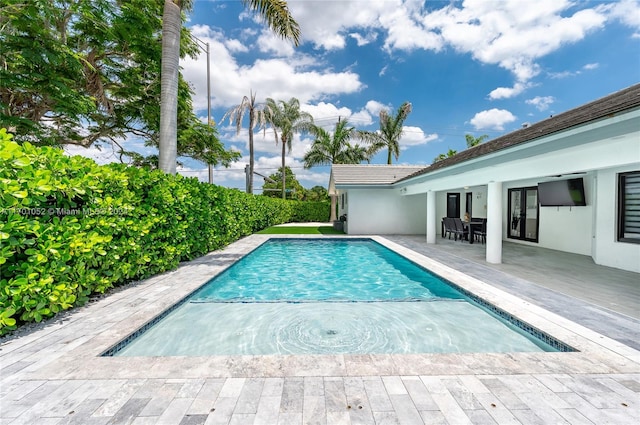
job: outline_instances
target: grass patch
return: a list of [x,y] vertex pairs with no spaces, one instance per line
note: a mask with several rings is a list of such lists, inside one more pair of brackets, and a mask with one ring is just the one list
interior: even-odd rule
[[340,235],[344,235],[344,231],[339,231],[330,226],[273,226],[258,232],[258,234],[321,234]]

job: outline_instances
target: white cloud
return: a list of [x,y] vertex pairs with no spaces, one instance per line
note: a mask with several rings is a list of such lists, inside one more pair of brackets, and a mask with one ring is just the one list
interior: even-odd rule
[[553,72],[549,73],[550,78],[555,79],[561,79],[570,77],[575,76],[581,73],[580,71],[563,71],[559,72]]
[[[278,99],[298,98],[302,104],[329,96],[356,92],[364,88],[359,75],[351,71],[334,72],[328,69],[323,69],[317,58],[296,54],[285,59],[260,59],[248,65],[239,65],[233,55],[225,43],[225,35],[206,26],[199,25],[192,28],[194,35],[206,42],[210,42],[211,56],[211,73],[212,106],[227,108],[237,104],[252,89],[257,95],[257,101],[261,102],[267,97]],[[181,61],[184,76],[194,88],[194,109],[199,110],[206,109],[206,92],[207,80],[205,55],[201,55],[196,61],[190,58]]]
[[[192,178],[195,177],[202,182],[209,182],[208,172],[208,168],[196,168],[184,166],[180,167],[179,165],[176,170],[177,174]],[[224,179],[224,175],[220,176],[214,168],[212,179],[215,184],[221,184]]]
[[386,105],[374,100],[369,100],[366,104],[364,109],[372,115],[377,116],[383,110],[388,110],[390,109],[389,105]]
[[319,48],[330,50],[343,49],[346,45],[346,37],[352,34],[365,32],[365,36],[360,36],[363,41],[371,40],[371,30],[380,27],[378,19],[383,15],[392,11],[401,4],[400,0],[387,1],[383,0],[374,0],[365,2],[353,1],[344,2],[332,1],[301,1],[289,2],[290,11],[303,30],[303,41],[309,41]]
[[[257,155],[262,153],[281,158],[282,146],[279,139],[277,142],[272,128],[267,128],[266,131],[258,131],[254,132],[254,149]],[[313,142],[308,136],[303,137],[299,134],[295,134],[292,143],[292,148],[291,152],[286,151],[286,155],[295,158],[302,158]],[[223,135],[221,139],[228,143],[241,143],[247,152],[248,148],[248,130],[244,129],[236,136],[235,131]]]
[[386,65],[379,71],[378,76],[380,76],[380,77],[385,75],[388,68],[388,65]]
[[[578,10],[572,0],[544,0],[524,2],[520,0],[468,0],[461,2],[441,3],[442,8],[426,7],[423,2],[411,0],[372,0],[365,3],[359,1],[345,2],[290,2],[289,7],[303,31],[302,42],[310,42],[318,48],[328,50],[344,49],[347,36],[355,39],[359,45],[370,43],[380,34],[384,39],[384,49],[391,53],[397,50],[409,51],[418,49],[435,51],[450,47],[461,54],[468,54],[481,63],[499,66],[511,72],[515,80],[512,87],[497,87],[489,96],[494,99],[513,97],[530,87],[526,84],[541,72],[538,59],[568,44],[580,41],[590,32],[598,30],[609,20],[617,20],[633,28],[640,28],[640,8],[638,0],[623,0],[614,4],[586,3]],[[235,40],[225,41],[223,35],[205,26],[193,26],[194,35],[212,42],[213,93],[215,106],[229,106],[237,102],[252,87],[265,96],[281,98],[297,97],[304,103],[334,95],[356,92],[364,87],[357,74],[350,70],[339,72],[322,68],[317,59],[307,59],[305,64],[296,61],[299,56],[290,43],[280,39],[265,28],[258,34],[257,45],[261,51],[274,54],[288,60],[270,59],[240,67],[232,55],[245,48],[256,34],[242,33],[243,44]],[[200,109],[204,104],[205,66],[184,60],[185,74],[196,88],[195,105]],[[255,14],[244,12],[240,17],[262,22]],[[550,76],[558,78],[570,74],[553,72]],[[383,67],[378,75],[384,75],[387,69]]]
[[[329,176],[329,172],[319,172],[318,169],[304,169],[304,165],[302,161],[291,156],[286,156],[286,166],[291,168],[296,178],[303,186],[308,188],[317,185],[328,186]],[[256,158],[255,169],[262,175],[269,176],[277,172],[281,165],[281,156],[274,156],[272,157],[263,156]],[[254,176],[254,184],[257,188],[261,188],[264,180],[261,176]],[[258,189],[256,192],[259,193]]]
[[399,142],[401,149],[406,149],[413,146],[423,145],[435,140],[439,137],[436,133],[427,135],[421,128],[413,126],[404,126],[401,138]]
[[368,126],[374,123],[373,117],[378,117],[381,110],[388,110],[391,108],[389,106],[374,100],[369,100],[361,110],[353,114],[350,119],[351,123],[355,126]]
[[505,98],[510,98],[515,96],[523,92],[527,87],[527,85],[520,83],[516,83],[512,88],[504,87],[500,87],[495,89],[489,93],[489,98],[493,100]]
[[469,53],[482,63],[496,64],[512,72],[515,76],[517,81],[524,82],[538,74],[539,68],[535,60],[557,49],[564,44],[579,41],[589,32],[602,26],[607,18],[596,9],[584,9],[564,17],[574,4],[567,0],[542,0],[534,2],[524,2],[517,0],[495,2],[495,1],[472,0],[463,2],[461,9],[452,5],[425,15],[423,21],[426,27],[441,31],[444,41],[460,52]]
[[363,109],[358,112],[354,113],[350,118],[350,122],[356,127],[361,126],[367,126],[373,124],[373,116],[365,109]]
[[92,159],[98,164],[101,165],[114,162],[121,162],[115,146],[110,145],[99,148],[95,145],[90,146],[88,149],[81,146],[73,145],[66,145],[62,148],[66,154],[70,156],[76,156],[76,155]]
[[581,70],[573,71],[550,72],[549,74],[550,78],[555,79],[561,79],[576,76],[582,74],[582,70],[589,71],[599,68],[599,63],[592,63],[586,64],[581,68]]
[[248,48],[238,40],[236,39],[226,39],[224,43],[228,50],[232,52],[247,52]]
[[[115,162],[119,162],[130,163],[130,158],[125,156],[121,158],[119,153],[120,149],[117,145],[107,142],[94,143],[94,144],[87,148],[75,145],[64,145],[63,150],[67,155],[72,156],[76,155],[92,159],[98,164],[102,165]],[[124,150],[137,152],[145,156],[158,153],[156,148],[145,146],[143,141],[136,139],[131,139],[127,140],[118,140]]]
[[325,128],[330,129],[334,128],[338,118],[346,119],[356,128],[373,124],[374,120],[373,118],[378,116],[381,110],[389,110],[389,106],[374,100],[369,100],[360,110],[354,113],[350,108],[344,107],[339,107],[331,103],[320,102],[316,105],[310,104],[300,106],[302,109],[312,114],[316,123]]
[[350,37],[356,40],[358,46],[361,46],[366,45],[376,40],[378,34],[374,32],[370,32],[365,34],[364,36],[359,33],[354,33],[349,34]]
[[409,51],[419,49],[439,51],[443,48],[444,43],[441,35],[428,29],[421,23],[413,17],[410,11],[405,7],[399,7],[392,12],[382,15],[379,19],[381,24],[388,31],[388,35],[385,41],[384,48],[390,52],[396,49]]
[[476,113],[474,117],[469,122],[474,126],[476,130],[491,129],[500,131],[504,130],[504,125],[511,122],[515,121],[516,117],[510,112],[506,110],[493,108],[493,109],[483,111]]
[[315,105],[312,104],[302,105],[301,109],[311,114],[314,118],[315,123],[327,129],[332,129],[338,120],[338,118],[347,119],[352,115],[351,109],[344,107],[339,107],[330,103],[320,102]]
[[384,49],[391,53],[397,50],[409,51],[418,49],[436,51],[450,47],[462,54],[469,54],[481,63],[497,65],[512,72],[517,82],[526,82],[538,75],[540,69],[537,60],[567,44],[580,41],[590,32],[600,29],[607,21],[616,20],[635,30],[635,36],[640,36],[640,2],[636,0],[621,0],[610,4],[597,2],[580,4],[580,10],[573,0],[540,0],[536,1],[508,0],[466,0],[462,2],[445,2],[425,5],[424,1],[408,0],[372,0],[365,3],[359,1],[343,2],[313,2],[309,1],[289,2],[290,10],[303,30],[303,41],[311,42],[318,48],[329,50],[341,49],[346,46],[345,37],[352,37],[361,45],[369,43],[378,35],[384,36]]
[[631,37],[636,38],[640,37],[640,1],[636,0],[621,0],[609,5],[603,6],[602,7],[608,10],[612,19],[618,20],[623,24],[636,30]]
[[279,57],[289,57],[295,54],[295,50],[293,45],[291,42],[278,37],[270,30],[263,30],[257,40],[257,44],[261,52],[272,53]]
[[537,96],[529,100],[524,101],[528,104],[535,106],[538,110],[543,111],[547,110],[551,104],[555,103],[555,98],[552,96]]
[[[384,47],[389,53],[399,49],[409,51],[418,49],[438,51],[449,46],[463,54],[469,54],[482,63],[498,65],[512,72],[518,82],[527,82],[541,72],[536,60],[558,49],[563,45],[581,40],[590,32],[602,27],[608,18],[607,12],[619,20],[637,7],[637,1],[625,1],[620,6],[607,8],[600,6],[573,11],[574,3],[569,0],[544,0],[533,2],[523,2],[519,0],[504,0],[499,2],[482,0],[468,0],[461,3],[455,2],[435,10],[423,8],[423,1],[370,1],[365,9],[360,2],[291,2],[291,9],[301,26],[308,29],[303,36],[316,45],[329,50],[343,48],[345,35],[351,36],[361,44],[368,42],[376,30],[383,30],[385,35]],[[368,30],[363,37],[360,31],[347,31],[351,28]],[[635,25],[635,19],[624,20],[629,25]]]

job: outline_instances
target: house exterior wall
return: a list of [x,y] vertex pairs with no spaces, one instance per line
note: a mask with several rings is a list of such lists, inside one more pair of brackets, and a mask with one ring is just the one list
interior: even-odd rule
[[[585,194],[587,205],[580,207],[539,207],[539,230],[537,243],[507,238],[507,228],[503,225],[503,240],[583,255],[591,255],[591,249],[593,230],[592,218],[593,214],[593,175],[583,175]],[[508,205],[508,188],[531,187],[537,186],[539,179],[508,183],[503,186],[504,221],[508,222],[506,217]]]
[[424,235],[426,231],[426,194],[411,196],[401,196],[396,190],[382,189],[349,189],[347,196],[348,200],[347,207],[347,234],[419,234]]
[[473,196],[471,216],[477,218],[487,218],[487,187],[473,187],[469,189],[458,188],[445,191],[436,192],[436,214],[437,220],[439,220],[447,215],[446,205],[447,205],[446,193],[460,193],[460,218],[464,218],[465,208],[466,193],[472,193]]
[[[593,214],[593,208],[591,192],[593,177],[583,176],[588,206],[582,207],[539,207],[539,239],[536,243],[507,238],[507,232],[508,190],[512,188],[535,187],[540,179],[534,179],[505,183],[502,190],[503,204],[503,217],[502,240],[584,255],[591,255],[591,249],[593,230],[592,218]],[[437,204],[437,217],[446,217],[446,193],[460,193],[461,207],[461,216],[463,213],[465,196],[466,192],[472,192],[474,197],[472,204],[472,216],[486,218],[487,214],[487,197],[486,188],[472,188],[468,190],[460,188],[440,192],[436,194]]]
[[618,173],[640,170],[640,164],[635,167],[621,167],[610,169],[600,170],[594,178],[595,194],[597,202],[594,211],[594,232],[592,256],[596,264],[607,266],[640,273],[640,244],[617,241],[617,205]]

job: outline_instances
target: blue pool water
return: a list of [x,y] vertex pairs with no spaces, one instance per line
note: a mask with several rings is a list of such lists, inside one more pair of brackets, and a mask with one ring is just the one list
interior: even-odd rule
[[109,353],[118,356],[170,356],[294,354],[343,354],[558,351],[553,347],[531,335],[512,323],[501,319],[495,312],[481,306],[445,281],[374,241],[348,239],[271,239],[200,288],[177,307]]
[[370,240],[283,240],[275,239],[267,242],[193,295],[192,302],[202,302],[228,300],[257,301],[331,301],[362,301],[425,300],[437,298],[462,299],[463,295],[437,277],[428,273],[410,261],[379,244]]

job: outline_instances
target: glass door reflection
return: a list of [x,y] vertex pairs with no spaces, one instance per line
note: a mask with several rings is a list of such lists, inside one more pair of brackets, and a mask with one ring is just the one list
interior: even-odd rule
[[514,188],[508,190],[508,230],[507,234],[509,238],[529,241],[534,242],[538,242],[538,227],[539,211],[537,187],[529,187],[525,188]]

